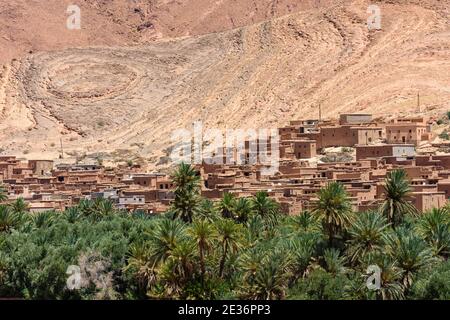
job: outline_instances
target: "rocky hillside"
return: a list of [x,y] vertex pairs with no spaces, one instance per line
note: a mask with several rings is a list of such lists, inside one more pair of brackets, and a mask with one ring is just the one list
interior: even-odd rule
[[[448,2],[441,1],[378,1],[382,15],[382,30],[367,29],[367,7],[374,1],[310,1],[297,8],[294,1],[193,1],[82,1],[83,8],[99,8],[90,11],[99,31],[90,33],[88,19],[78,40],[73,43],[55,32],[42,33],[46,38],[33,52],[5,65],[0,75],[0,136],[3,152],[30,157],[57,157],[61,138],[67,154],[100,153],[106,156],[122,157],[141,156],[155,164],[170,145],[170,138],[175,129],[189,128],[194,120],[202,120],[205,126],[222,128],[251,127],[275,128],[293,118],[317,117],[319,103],[325,116],[336,116],[341,112],[363,111],[386,117],[398,114],[417,114],[417,93],[421,95],[421,113],[440,114],[450,109],[450,28]],[[9,31],[15,42],[28,48],[20,32]],[[23,1],[22,5],[32,3],[46,11],[41,1]],[[54,14],[46,23],[54,25],[57,19]],[[11,54],[19,56],[25,52],[19,48]],[[149,21],[152,25],[143,29],[137,27]],[[109,37],[97,37],[105,32]]]

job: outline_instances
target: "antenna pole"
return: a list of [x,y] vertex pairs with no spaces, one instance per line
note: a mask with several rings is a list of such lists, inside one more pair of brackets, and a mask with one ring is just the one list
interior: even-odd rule
[[322,118],[321,105],[319,102],[319,122],[321,122]]
[[418,92],[417,97],[417,102],[418,112],[421,112],[420,99],[420,92]]
[[60,142],[61,154],[61,160],[63,157],[63,147],[62,138],[60,138]]

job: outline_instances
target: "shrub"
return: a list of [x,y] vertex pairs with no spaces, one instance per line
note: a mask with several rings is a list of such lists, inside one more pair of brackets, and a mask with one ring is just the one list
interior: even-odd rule
[[439,136],[439,138],[446,140],[450,140],[450,137],[447,131],[446,130],[442,132]]
[[290,299],[311,300],[339,300],[346,299],[345,293],[342,289],[350,283],[349,279],[343,275],[333,275],[320,269],[316,269],[308,277],[302,280],[294,287],[290,291]]

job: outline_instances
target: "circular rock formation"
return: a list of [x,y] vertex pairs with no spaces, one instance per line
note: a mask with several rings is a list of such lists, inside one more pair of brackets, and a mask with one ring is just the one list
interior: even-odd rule
[[48,75],[49,81],[47,88],[49,92],[58,98],[66,101],[76,99],[87,99],[116,96],[123,93],[137,78],[137,72],[125,65],[117,63],[109,63],[82,63],[65,65],[58,69],[54,70],[50,70]]
[[222,33],[160,41],[144,46],[122,47],[89,47],[37,53],[15,63],[0,75],[0,138],[10,143],[2,145],[6,151],[19,153],[30,148],[39,154],[58,149],[62,138],[65,152],[73,149],[94,152],[132,149],[144,156],[150,156],[173,145],[172,137],[178,129],[192,130],[192,122],[201,120],[205,128],[275,128],[293,119],[318,117],[317,104],[321,104],[323,117],[336,117],[343,112],[369,112],[379,116],[415,113],[417,92],[421,92],[422,110],[428,114],[438,114],[450,109],[450,81],[448,75],[450,57],[448,16],[436,7],[404,4],[398,5],[382,2],[383,17],[382,30],[373,31],[367,29],[367,7],[371,1],[340,1],[331,8],[298,13]]

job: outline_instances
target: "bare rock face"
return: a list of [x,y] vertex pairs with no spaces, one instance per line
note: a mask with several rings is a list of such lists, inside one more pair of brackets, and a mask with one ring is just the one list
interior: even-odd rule
[[[19,59],[6,63],[0,73],[0,139],[4,153],[23,155],[25,150],[28,157],[54,157],[58,155],[61,139],[67,152],[112,152],[128,149],[139,155],[157,159],[171,143],[171,133],[180,128],[190,129],[193,121],[202,120],[205,127],[230,128],[274,128],[296,118],[317,117],[320,102],[323,116],[336,116],[341,112],[370,112],[378,116],[416,113],[416,95],[421,92],[422,112],[436,114],[450,110],[450,26],[447,6],[441,1],[381,1],[382,30],[368,30],[367,23],[369,1],[210,1],[202,0],[180,1],[86,1],[82,3],[82,30],[65,30],[65,2],[52,0],[32,2],[22,0],[9,4],[0,4],[0,15],[6,15],[7,19],[0,19],[0,44],[10,49],[1,52],[4,63],[13,57]],[[21,27],[26,31],[36,27],[38,17],[44,18],[40,25],[45,28],[31,41],[26,32],[17,31],[11,21],[25,21],[32,9],[32,24]],[[26,54],[32,48],[34,54]]]
[[[102,45],[134,45],[162,38],[171,38],[191,35],[192,36],[224,31],[252,24],[302,10],[321,7],[333,2],[329,0],[224,0],[180,0],[176,1],[158,0],[86,0],[82,1],[64,0],[13,0],[15,1],[0,1],[0,60],[0,64],[25,55],[32,51],[50,51],[68,48]],[[81,11],[81,30],[67,30],[66,21],[70,15],[67,11],[69,5],[77,4]]]

